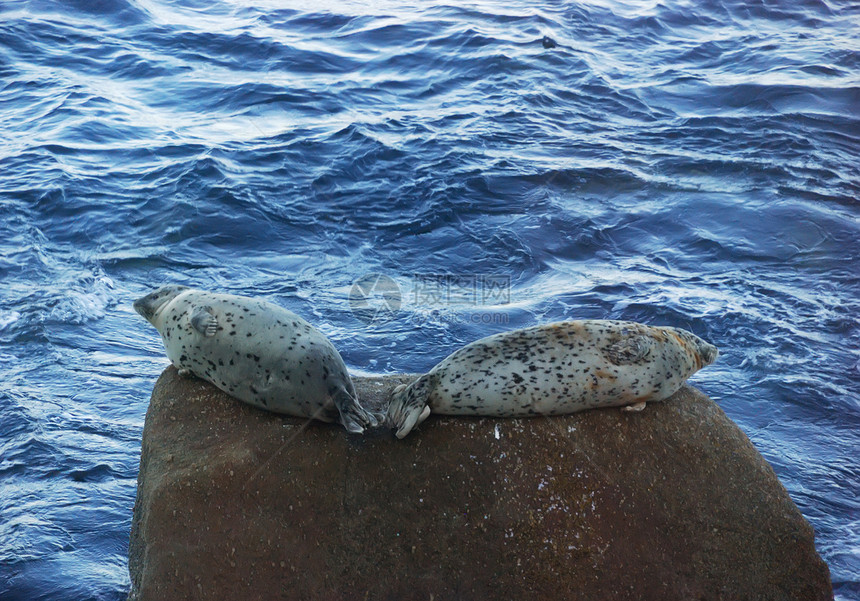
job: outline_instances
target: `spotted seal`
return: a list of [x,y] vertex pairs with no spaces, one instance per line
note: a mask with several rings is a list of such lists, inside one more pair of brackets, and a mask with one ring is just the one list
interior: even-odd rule
[[628,406],[635,411],[645,407],[645,402],[661,401],[672,395],[691,374],[716,360],[718,349],[685,330],[669,327],[654,327],[632,322],[604,320],[585,320],[553,323],[497,334],[474,342],[456,351],[409,385],[395,389],[386,415],[398,438],[404,437],[432,412],[450,415],[478,415],[503,417],[565,414],[596,407]]
[[181,374],[194,374],[244,402],[277,413],[341,423],[349,432],[360,433],[366,428],[378,425],[378,419],[359,405],[353,385],[341,356],[329,340],[309,323],[294,313],[269,302],[233,295],[212,293],[176,285],[161,288],[134,302],[134,309],[151,323],[161,334],[168,357]]

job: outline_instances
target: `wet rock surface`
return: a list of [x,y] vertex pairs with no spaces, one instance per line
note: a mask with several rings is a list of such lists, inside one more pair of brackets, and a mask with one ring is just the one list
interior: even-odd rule
[[[397,441],[387,430],[354,437],[335,425],[282,417],[241,404],[199,379],[182,378],[169,367],[156,383],[146,420],[129,558],[132,586],[130,599],[449,600],[534,599],[832,599],[829,571],[814,549],[812,531],[765,460],[718,406],[693,388],[684,387],[670,399],[635,413],[605,408],[562,417],[521,419],[431,417],[406,439]],[[391,388],[411,377],[355,378],[362,404],[380,408]]]

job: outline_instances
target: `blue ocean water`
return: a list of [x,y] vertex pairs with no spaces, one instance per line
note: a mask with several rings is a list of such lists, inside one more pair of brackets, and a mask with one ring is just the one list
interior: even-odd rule
[[[720,361],[692,379],[740,425],[771,464],[816,532],[818,550],[830,567],[838,599],[860,599],[860,5],[850,0],[753,0],[417,3],[337,1],[4,0],[0,7],[0,598],[4,600],[122,600],[129,589],[126,559],[144,417],[152,385],[167,363],[158,335],[131,309],[132,300],[167,282],[267,298],[303,315],[331,337],[354,374],[423,371],[463,343],[498,331],[566,318],[614,318],[685,327],[721,347]],[[367,274],[382,274],[389,287],[353,286]],[[372,320],[355,306],[385,308]]]

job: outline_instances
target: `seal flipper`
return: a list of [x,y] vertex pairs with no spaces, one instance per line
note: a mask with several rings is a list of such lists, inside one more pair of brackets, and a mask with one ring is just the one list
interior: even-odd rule
[[647,402],[643,401],[628,405],[624,406],[620,409],[623,411],[630,412],[639,412],[645,409]]
[[372,428],[378,426],[379,422],[376,416],[362,408],[357,399],[344,389],[340,388],[334,395],[334,403],[340,415],[340,422],[348,432],[359,434],[363,433],[366,428]]
[[191,311],[190,321],[193,328],[202,335],[209,337],[214,336],[217,331],[217,320],[212,311],[214,310],[209,306],[197,306]]
[[429,417],[431,410],[428,405],[424,405],[422,409],[415,408],[406,413],[405,418],[395,433],[395,436],[399,439],[404,438],[411,430]]
[[399,386],[394,390],[387,414],[388,422],[396,429],[395,436],[401,439],[407,435],[412,429],[422,422],[430,415],[429,398],[433,383],[433,377],[429,374],[425,374],[407,386]]
[[624,365],[640,363],[646,359],[650,354],[654,339],[647,335],[639,333],[628,333],[625,329],[622,333],[623,337],[611,343],[602,349],[603,353],[609,361],[616,365]]

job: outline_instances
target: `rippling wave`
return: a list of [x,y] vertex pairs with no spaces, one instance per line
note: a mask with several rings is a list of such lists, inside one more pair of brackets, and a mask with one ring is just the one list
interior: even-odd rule
[[[576,3],[474,2],[462,4],[334,3],[173,2],[169,0],[7,1],[0,6],[0,376],[0,595],[5,599],[121,599],[129,588],[126,557],[143,419],[152,383],[167,363],[157,337],[131,310],[131,301],[158,283],[176,282],[269,298],[307,317],[332,338],[355,373],[425,370],[458,345],[496,331],[564,318],[608,317],[687,327],[721,347],[721,360],[694,379],[752,437],[813,526],[840,599],[860,598],[860,481],[856,458],[860,433],[860,167],[860,8],[848,0],[657,2],[598,0]],[[367,273],[385,274],[398,283],[403,301],[390,320],[366,323],[350,311],[351,284]],[[459,277],[453,300],[431,303],[421,294],[421,273]],[[510,278],[507,298],[469,296],[467,282],[493,275]]]

